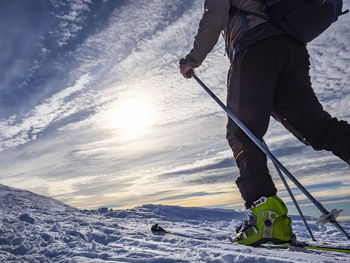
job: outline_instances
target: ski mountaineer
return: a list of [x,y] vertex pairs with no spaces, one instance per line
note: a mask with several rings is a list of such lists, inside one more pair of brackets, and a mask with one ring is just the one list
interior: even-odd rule
[[[225,39],[226,49],[231,65],[228,73],[227,94],[227,106],[261,141],[266,133],[271,115],[279,121],[302,142],[311,146],[316,150],[328,150],[346,162],[350,163],[350,125],[345,121],[340,121],[330,116],[321,106],[311,86],[309,71],[310,63],[306,45],[297,41],[275,25],[263,18],[269,16],[263,10],[261,0],[205,0],[204,7],[204,13],[199,24],[198,32],[195,38],[193,48],[187,56],[180,60],[180,72],[186,78],[191,78],[187,73],[194,68],[199,67],[217,42],[221,33]],[[255,246],[266,242],[285,243],[293,241],[294,237],[291,225],[291,219],[287,215],[288,210],[283,202],[277,195],[277,190],[267,168],[267,160],[265,155],[240,129],[230,118],[227,125],[227,140],[233,152],[240,174],[236,183],[245,202],[245,207],[251,211],[248,217],[237,230],[236,241],[240,244]],[[245,11],[261,15],[262,16],[250,15]]]

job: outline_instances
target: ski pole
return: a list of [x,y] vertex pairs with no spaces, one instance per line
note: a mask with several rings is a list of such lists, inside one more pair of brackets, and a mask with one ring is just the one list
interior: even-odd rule
[[[301,217],[304,224],[311,237],[313,241],[316,241],[310,228],[298,203],[293,194],[286,180],[283,175],[283,174],[276,164],[273,163],[274,166],[278,173],[280,178],[289,194],[300,216]],[[264,147],[268,147],[265,141],[263,141],[263,144],[266,146]]]
[[221,101],[201,80],[197,77],[193,70],[190,70],[187,74],[195,79],[199,84],[217,103],[226,113],[241,129],[257,146],[259,148],[265,153],[267,157],[269,157],[276,166],[298,187],[320,211],[323,215],[325,220],[332,223],[335,227],[347,237],[348,240],[350,237],[347,233],[339,224],[336,220],[335,217],[337,211],[333,211],[331,213],[319,202],[302,186],[299,182],[280,162],[270,151],[267,147],[265,147],[259,139],[238,119]]

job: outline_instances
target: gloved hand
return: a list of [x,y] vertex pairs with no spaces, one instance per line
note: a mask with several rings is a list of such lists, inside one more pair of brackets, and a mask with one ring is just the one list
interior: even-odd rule
[[193,67],[187,64],[187,60],[183,58],[179,61],[179,64],[180,72],[183,76],[184,77],[188,79],[192,77],[188,75],[188,72],[191,70],[193,70]]

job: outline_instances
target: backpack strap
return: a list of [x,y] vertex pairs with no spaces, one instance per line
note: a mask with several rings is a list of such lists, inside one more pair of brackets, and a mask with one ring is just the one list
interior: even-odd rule
[[[241,21],[242,27],[244,34],[249,31],[248,27],[247,16],[249,16],[249,15],[258,17],[268,22],[271,20],[269,18],[257,13],[249,11],[243,10],[238,10],[238,12],[237,12],[240,16],[241,17]],[[243,53],[244,51],[243,57],[245,56],[248,50],[247,51],[247,47],[241,46],[239,42],[238,42],[235,47],[234,50],[234,54],[233,58],[239,51],[244,50]],[[260,31],[262,32],[257,32],[257,34],[246,40],[252,40],[257,37],[264,32],[266,28]]]
[[[243,32],[244,34],[249,31],[247,17],[250,16],[255,16],[260,18],[266,21],[266,22],[270,22],[271,21],[269,17],[253,12],[240,9],[238,9],[235,7],[231,6],[229,12],[229,16],[231,17],[236,15],[240,15]],[[234,58],[236,54],[243,50],[244,53],[243,57],[244,56],[246,55],[248,46],[246,43],[239,43],[242,41],[239,41],[235,46],[233,51],[233,55],[232,58]],[[251,41],[258,37],[265,32],[266,28],[267,27],[262,27],[261,30],[252,36],[244,40],[244,42]],[[225,43],[227,55],[228,53],[229,55],[229,43],[227,42]],[[269,0],[272,1],[281,1],[279,0]],[[226,41],[230,40],[226,39]]]
[[241,20],[243,31],[244,33],[248,31],[248,27],[247,16],[255,16],[260,18],[268,22],[271,20],[269,18],[265,16],[254,12],[243,10],[238,10],[238,14],[241,16]]
[[266,11],[266,9],[276,4],[282,0],[263,0],[262,2],[264,3],[263,8],[263,9],[261,10]]
[[270,18],[267,16],[262,15],[258,13],[253,12],[244,10],[239,10],[239,14],[245,14],[246,16],[250,15],[258,17],[266,21],[270,21]]
[[248,31],[247,14],[245,12],[241,12],[240,10],[241,22],[243,30],[244,33]]

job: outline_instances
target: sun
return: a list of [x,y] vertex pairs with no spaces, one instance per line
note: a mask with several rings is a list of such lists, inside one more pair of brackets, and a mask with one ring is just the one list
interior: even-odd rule
[[128,98],[119,102],[111,111],[109,116],[112,127],[123,130],[127,132],[134,132],[138,133],[146,130],[153,124],[155,120],[154,113],[154,109],[151,104],[147,100],[139,98]]

